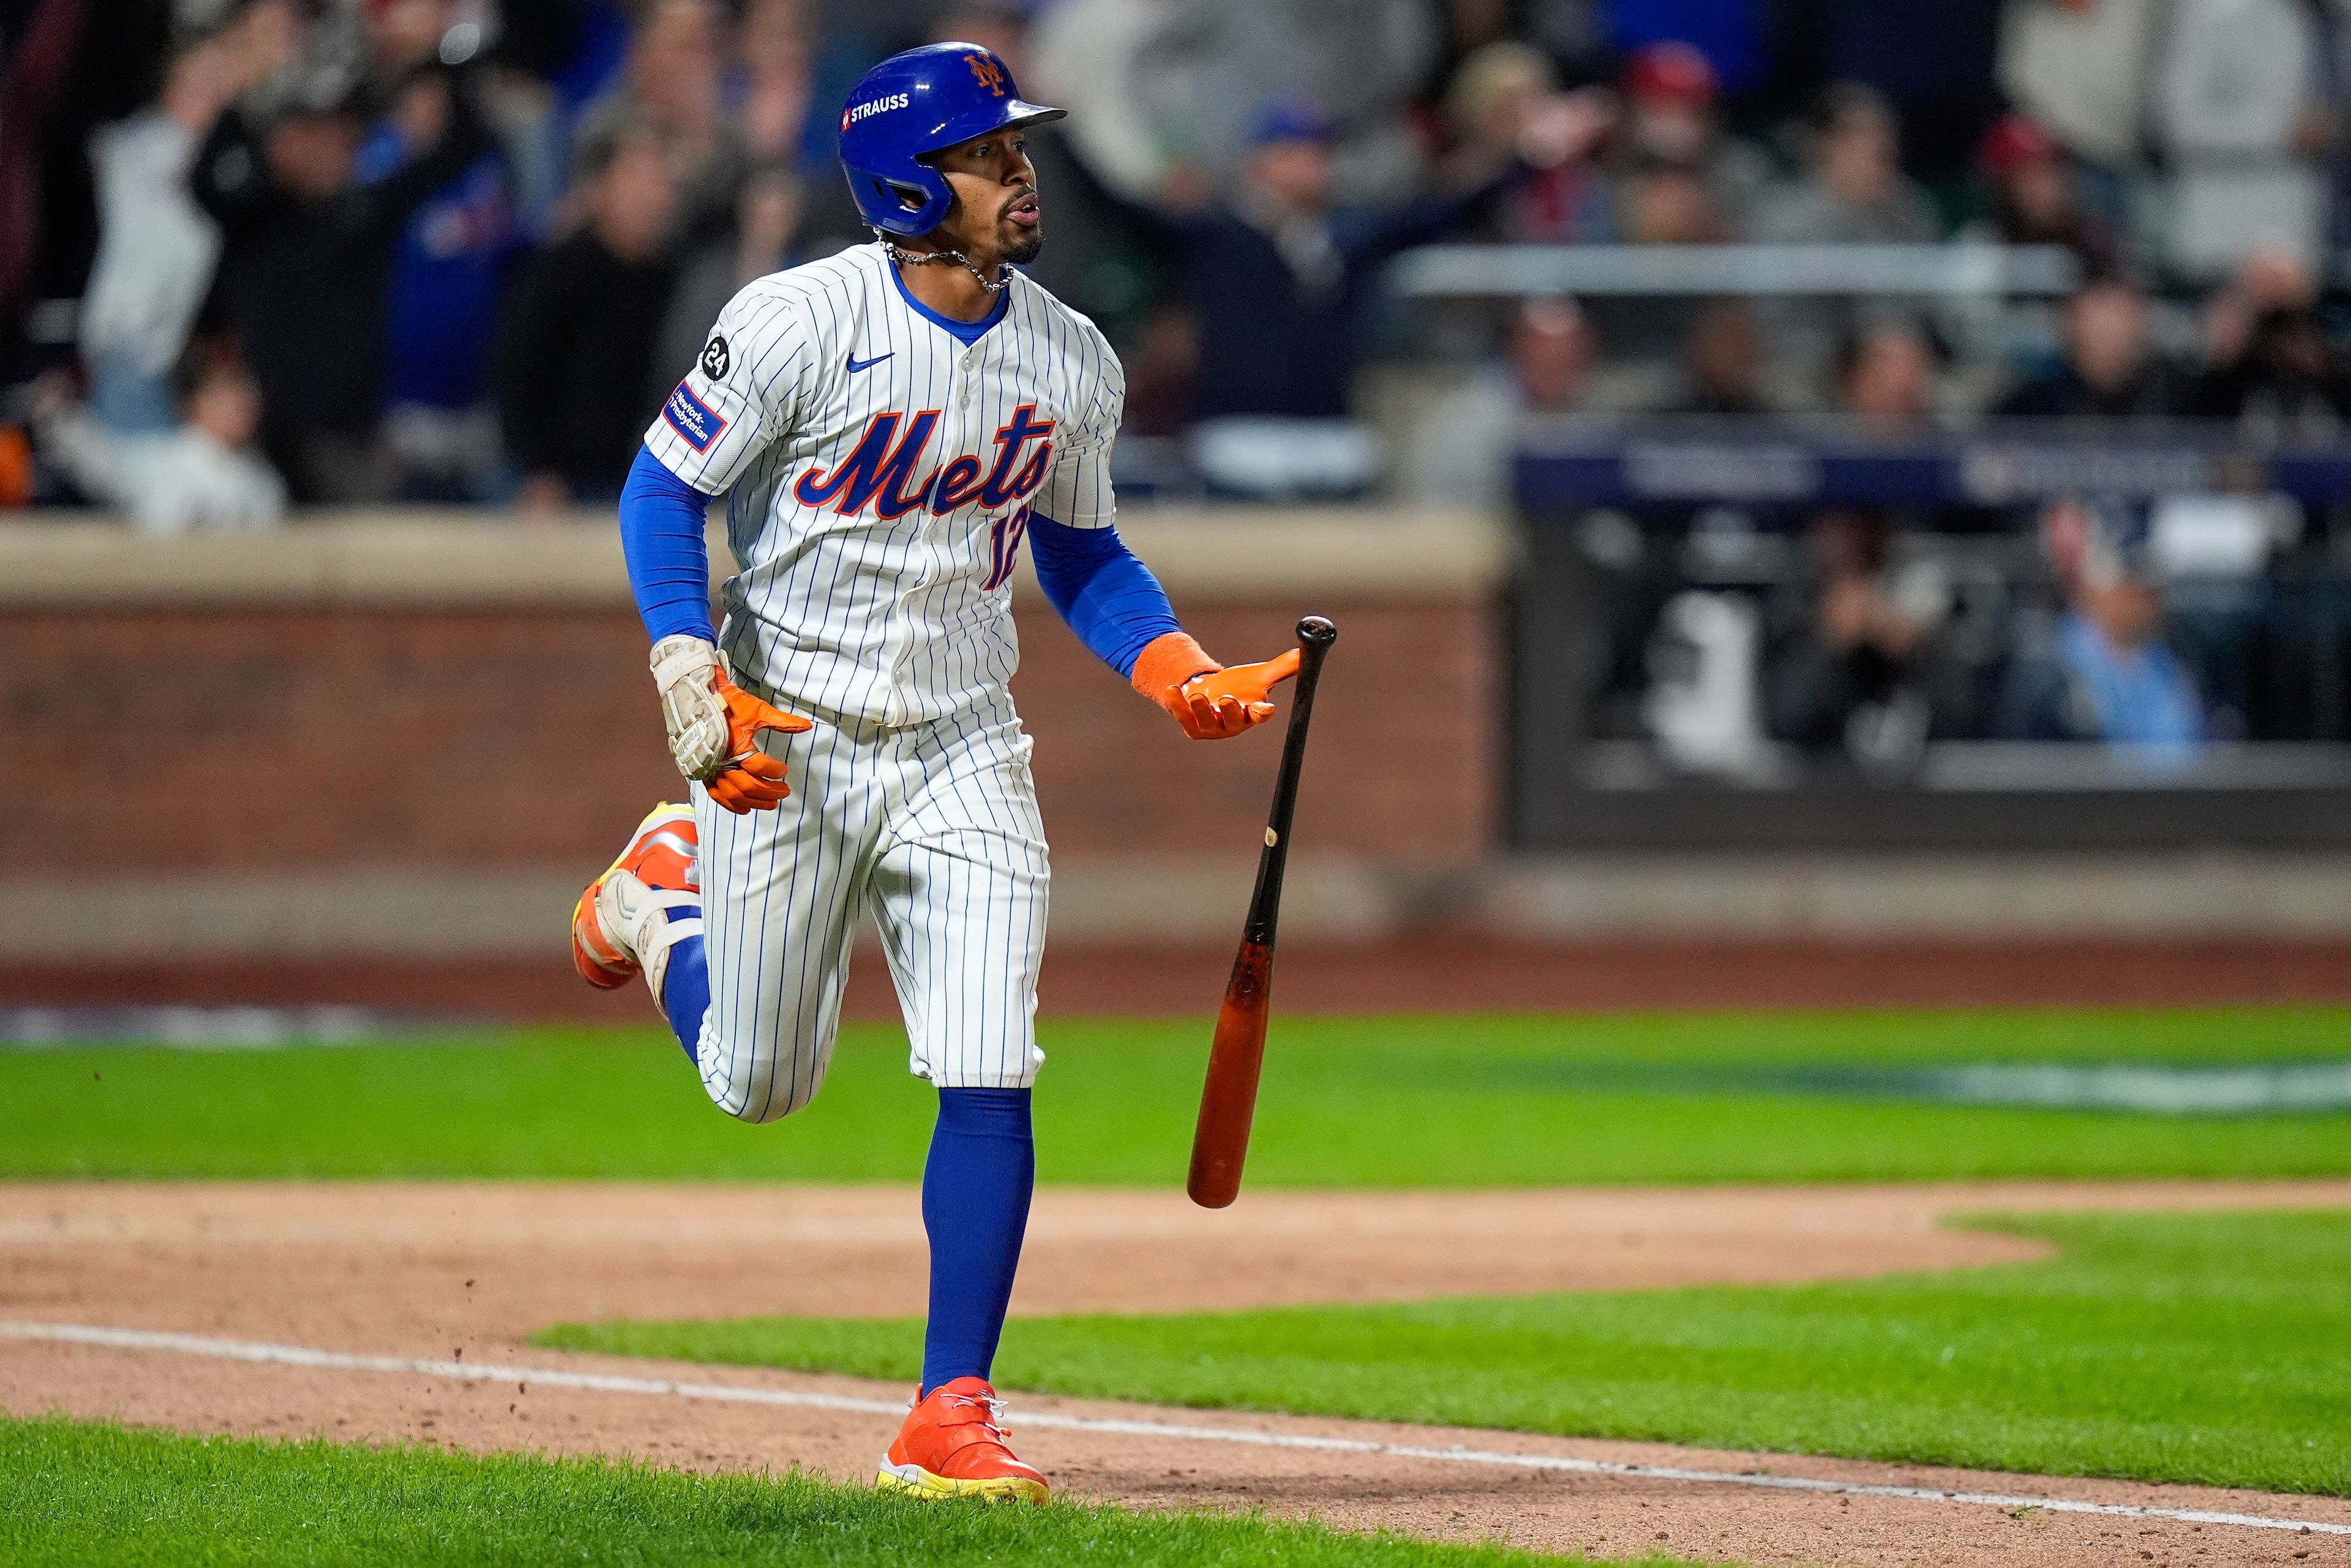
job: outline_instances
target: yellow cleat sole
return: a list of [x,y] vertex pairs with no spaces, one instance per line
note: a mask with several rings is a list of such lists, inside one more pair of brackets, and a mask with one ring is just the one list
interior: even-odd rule
[[1041,1505],[1048,1501],[1049,1489],[1043,1482],[1013,1477],[970,1480],[944,1478],[913,1465],[899,1467],[884,1462],[876,1474],[875,1490],[930,1500],[973,1499],[983,1501]]

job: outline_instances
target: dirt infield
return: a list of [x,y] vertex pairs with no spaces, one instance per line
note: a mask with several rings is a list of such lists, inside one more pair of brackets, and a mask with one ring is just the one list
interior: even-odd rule
[[[1699,1008],[1921,1008],[1992,1006],[2184,1006],[2351,1002],[2351,944],[2331,941],[2067,940],[1991,942],[1749,940],[1532,944],[1435,936],[1373,944],[1284,943],[1277,981],[1280,1007],[1290,1012],[1642,1010]],[[398,1013],[649,1026],[643,995],[632,989],[601,994],[580,986],[559,949],[541,961],[447,962],[386,959],[110,964],[15,961],[0,973],[0,1006],[120,1006],[127,998],[156,1005],[361,1005]],[[1040,1010],[1053,1016],[1207,1016],[1224,989],[1233,948],[1220,943],[1127,947],[1061,944],[1049,950],[1040,984]],[[879,956],[863,952],[852,965],[844,1009],[852,1018],[896,1019],[899,1010]]]
[[[862,1478],[893,1423],[854,1402],[904,1400],[906,1390],[841,1379],[617,1362],[527,1347],[522,1336],[552,1321],[622,1315],[717,1316],[756,1312],[914,1315],[923,1300],[923,1239],[913,1191],[904,1188],[575,1186],[17,1184],[0,1204],[0,1321],[166,1331],[341,1352],[516,1365],[516,1381],[468,1382],[422,1368],[260,1364],[180,1349],[66,1344],[0,1334],[0,1406],[19,1414],[56,1409],[195,1430],[431,1439],[464,1448],[627,1453],[702,1469],[799,1466]],[[2189,1522],[1510,1468],[1497,1456],[1527,1455],[1970,1490],[2351,1523],[2346,1501],[2009,1476],[1324,1421],[1212,1416],[1026,1398],[1031,1411],[1158,1423],[1145,1431],[1036,1426],[1022,1443],[1071,1493],[1155,1505],[1248,1506],[1459,1539],[1495,1537],[1541,1549],[1846,1563],[2351,1563],[2351,1537]],[[2351,1205],[2351,1181],[1545,1191],[1411,1195],[1271,1194],[1209,1216],[1171,1193],[1047,1189],[1040,1195],[1017,1311],[1151,1310],[1684,1283],[1822,1279],[2036,1257],[2035,1242],[1936,1229],[1938,1216],[1964,1209]],[[666,1391],[531,1386],[529,1369],[672,1375],[789,1396],[831,1395],[852,1408],[695,1400]],[[1169,1425],[1416,1447],[1421,1453],[1237,1443],[1167,1429]],[[1481,1464],[1427,1452],[1464,1445],[1489,1453]]]

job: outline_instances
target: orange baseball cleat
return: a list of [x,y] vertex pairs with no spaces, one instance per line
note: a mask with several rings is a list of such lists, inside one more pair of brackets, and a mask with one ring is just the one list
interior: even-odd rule
[[941,1385],[917,1402],[883,1459],[876,1479],[877,1489],[933,1500],[958,1497],[1043,1504],[1050,1490],[1041,1473],[1016,1458],[1007,1445],[1008,1432],[1000,1423],[1002,1404],[986,1380],[967,1375]]
[[[674,940],[699,930],[698,836],[691,807],[664,802],[643,819],[617,860],[580,894],[571,923],[571,949],[576,969],[590,985],[607,989],[623,986],[652,963],[658,967]],[[672,916],[671,909],[695,908],[693,916]]]

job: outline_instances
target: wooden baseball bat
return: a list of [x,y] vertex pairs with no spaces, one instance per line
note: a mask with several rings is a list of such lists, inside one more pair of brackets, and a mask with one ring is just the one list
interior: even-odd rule
[[1276,929],[1296,796],[1317,683],[1324,657],[1338,635],[1333,622],[1321,616],[1306,616],[1296,626],[1301,655],[1285,742],[1255,888],[1239,946],[1217,1022],[1192,1152],[1186,1192],[1196,1204],[1211,1208],[1229,1206],[1238,1196],[1259,1087],[1268,1021]]

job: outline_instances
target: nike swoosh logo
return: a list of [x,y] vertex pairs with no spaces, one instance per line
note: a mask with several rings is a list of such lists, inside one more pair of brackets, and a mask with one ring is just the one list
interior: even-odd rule
[[860,361],[852,353],[848,357],[847,367],[850,373],[853,374],[868,369],[895,355],[894,351]]

